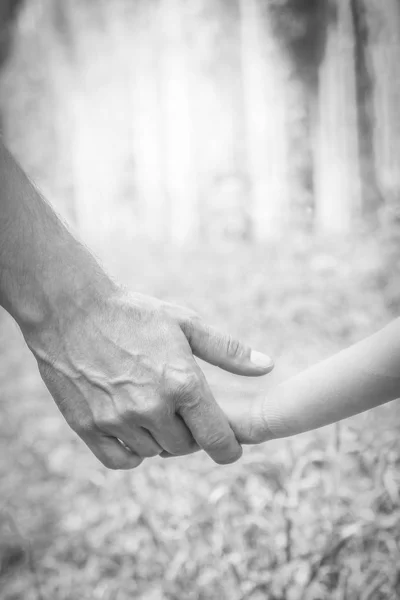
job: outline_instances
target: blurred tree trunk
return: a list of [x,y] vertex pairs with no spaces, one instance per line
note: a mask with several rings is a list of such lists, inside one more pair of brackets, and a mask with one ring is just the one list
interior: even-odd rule
[[378,224],[379,209],[382,203],[382,198],[377,181],[377,173],[375,161],[374,139],[373,108],[374,83],[369,53],[370,39],[370,33],[367,20],[367,9],[365,0],[351,0],[355,34],[355,59],[357,79],[357,93],[360,163],[363,217],[365,226],[374,230]]
[[163,159],[167,206],[169,211],[169,228],[173,242],[182,243],[197,237],[199,218],[197,184],[193,148],[193,124],[190,101],[191,72],[188,66],[188,50],[185,35],[185,3],[181,0],[160,0],[159,13],[156,17],[160,42],[160,60],[163,136],[162,142],[164,154]]
[[257,240],[265,240],[279,237],[285,228],[288,217],[289,204],[288,160],[287,93],[288,68],[285,57],[274,35],[268,5],[261,3],[257,0],[240,0],[243,84],[246,123],[247,127],[247,152],[252,194],[252,219],[254,235]]
[[86,240],[95,245],[99,241],[104,245],[110,232],[126,230],[126,222],[132,223],[131,230],[137,225],[132,218],[132,203],[128,203],[126,198],[127,192],[128,163],[131,151],[127,116],[129,109],[126,91],[126,72],[121,63],[120,38],[125,22],[123,10],[125,6],[120,2],[108,3],[103,1],[94,3],[74,3],[73,18],[76,37],[77,66],[75,79],[69,101],[73,103],[74,121],[74,140],[73,145],[77,219],[80,231]]
[[361,201],[357,107],[355,60],[355,51],[354,28],[350,2],[341,0],[326,0],[327,37],[324,56],[319,69],[318,92],[315,120],[314,155],[314,179],[316,228],[318,232],[332,234],[349,233],[359,212]]
[[220,243],[224,240],[243,239],[247,237],[249,225],[248,178],[246,159],[241,68],[239,11],[238,2],[228,3],[224,0],[197,0],[191,3],[185,28],[189,39],[189,56],[191,73],[190,98],[194,136],[194,157],[199,198],[199,226],[202,239]]
[[134,178],[134,187],[137,207],[136,218],[142,225],[144,235],[153,242],[166,240],[171,235],[168,224],[169,214],[166,200],[165,177],[165,159],[166,151],[162,136],[162,109],[160,63],[160,42],[158,34],[158,8],[154,3],[137,2],[132,16],[129,21],[126,44],[128,51],[128,60],[127,73],[129,90],[129,99],[131,115],[129,119],[132,127],[132,142]]
[[43,28],[41,38],[47,63],[48,73],[48,82],[51,89],[53,114],[49,116],[49,120],[53,126],[55,138],[52,169],[53,188],[51,192],[51,201],[55,207],[70,224],[77,226],[77,217],[75,201],[73,162],[73,137],[74,137],[72,104],[71,99],[74,89],[74,75],[76,75],[76,67],[73,36],[70,9],[71,5],[60,0],[47,0],[45,4]]
[[380,191],[387,205],[400,202],[400,4],[398,0],[365,0],[366,4],[369,32],[369,53],[371,70],[374,82],[373,91],[374,149],[378,183]]
[[[24,0],[0,0],[0,69],[3,68],[8,58],[12,48],[13,30],[14,23],[19,9],[22,7]],[[0,106],[0,132],[3,132],[3,114]]]
[[1,0],[0,3],[0,68],[2,68],[9,55],[12,42],[13,24],[19,10],[22,6],[24,0]]

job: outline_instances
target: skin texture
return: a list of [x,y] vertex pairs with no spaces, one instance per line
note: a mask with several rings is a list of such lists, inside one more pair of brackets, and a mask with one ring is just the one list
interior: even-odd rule
[[216,402],[194,355],[238,375],[262,376],[272,369],[272,360],[240,342],[209,327],[194,312],[146,296],[129,292],[111,280],[84,246],[75,239],[32,185],[7,150],[0,143],[0,303],[15,319],[36,359],[43,380],[66,420],[104,465],[113,469],[136,468],[145,458],[157,455],[178,456],[203,448],[215,462],[225,464],[241,457],[242,449],[226,416]]

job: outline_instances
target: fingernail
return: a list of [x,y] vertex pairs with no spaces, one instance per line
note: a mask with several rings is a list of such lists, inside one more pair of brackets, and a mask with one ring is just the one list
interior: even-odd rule
[[272,368],[274,365],[273,360],[268,356],[264,354],[257,351],[253,351],[251,352],[251,356],[250,358],[252,363],[256,366],[260,368],[267,369]]

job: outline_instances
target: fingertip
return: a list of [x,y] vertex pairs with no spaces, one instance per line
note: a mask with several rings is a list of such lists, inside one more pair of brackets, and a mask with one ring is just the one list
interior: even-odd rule
[[273,370],[274,366],[273,360],[268,356],[251,350],[249,353],[233,360],[219,361],[218,366],[224,370],[236,375],[251,377],[258,377],[265,376]]
[[116,456],[118,455],[109,456],[101,462],[109,469],[122,471],[135,469],[141,465],[144,459],[136,455],[132,454],[131,456],[126,455],[124,456]]
[[124,470],[128,470],[133,469],[138,467],[143,463],[144,459],[138,456],[133,455],[132,457],[127,457],[127,461],[126,466],[120,467]]
[[220,466],[225,465],[232,464],[236,462],[242,457],[243,451],[243,450],[240,444],[237,444],[237,448],[232,452],[224,456],[212,456],[212,458],[217,464],[222,465]]
[[261,370],[265,373],[271,372],[274,367],[274,363],[271,357],[263,353],[253,350],[252,349],[250,356],[250,360],[252,365],[257,369]]
[[165,459],[174,458],[174,455],[166,451],[164,451],[159,454],[159,456],[160,458]]
[[95,441],[95,443],[88,444],[92,451],[96,455],[106,468],[113,470],[128,470],[137,468],[142,463],[144,459],[130,449],[118,439],[107,436],[102,436]]

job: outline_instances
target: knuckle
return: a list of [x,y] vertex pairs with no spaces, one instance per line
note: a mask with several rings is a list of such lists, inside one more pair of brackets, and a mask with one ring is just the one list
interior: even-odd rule
[[201,319],[196,311],[190,308],[174,304],[164,303],[163,307],[166,314],[175,321],[177,321],[184,324]]
[[100,431],[114,430],[119,428],[123,420],[119,414],[115,412],[107,413],[109,412],[102,412],[95,415],[94,419],[94,423],[97,429],[102,430]]
[[146,401],[141,402],[140,406],[130,412],[129,418],[130,422],[134,422],[138,420],[148,422],[158,418],[161,413],[163,413],[163,403],[160,397],[156,396],[156,397],[146,399]]
[[202,322],[200,315],[194,311],[190,310],[185,310],[185,314],[181,315],[180,322],[181,327],[183,331],[189,342],[190,342],[194,334],[196,329],[198,329]]
[[228,451],[231,445],[231,437],[218,432],[219,433],[209,434],[204,443],[207,448],[219,452]]
[[177,370],[174,374],[173,378],[174,388],[178,395],[185,395],[192,392],[198,388],[199,384],[199,378],[195,371],[191,370],[186,370],[181,372]]
[[185,320],[190,323],[192,324],[196,324],[200,322],[201,318],[199,314],[195,311],[191,309],[186,309],[185,312]]
[[82,437],[83,437],[87,434],[92,432],[96,427],[94,420],[90,417],[87,417],[83,419],[71,418],[73,419],[68,419],[68,423],[72,430],[77,434]]
[[143,410],[148,414],[152,416],[154,415],[158,415],[159,413],[163,412],[164,408],[164,403],[162,398],[160,395],[156,395],[149,399],[149,400]]
[[233,358],[238,356],[242,354],[242,346],[240,342],[236,339],[231,336],[228,336],[226,340],[226,349],[228,356],[233,357]]

